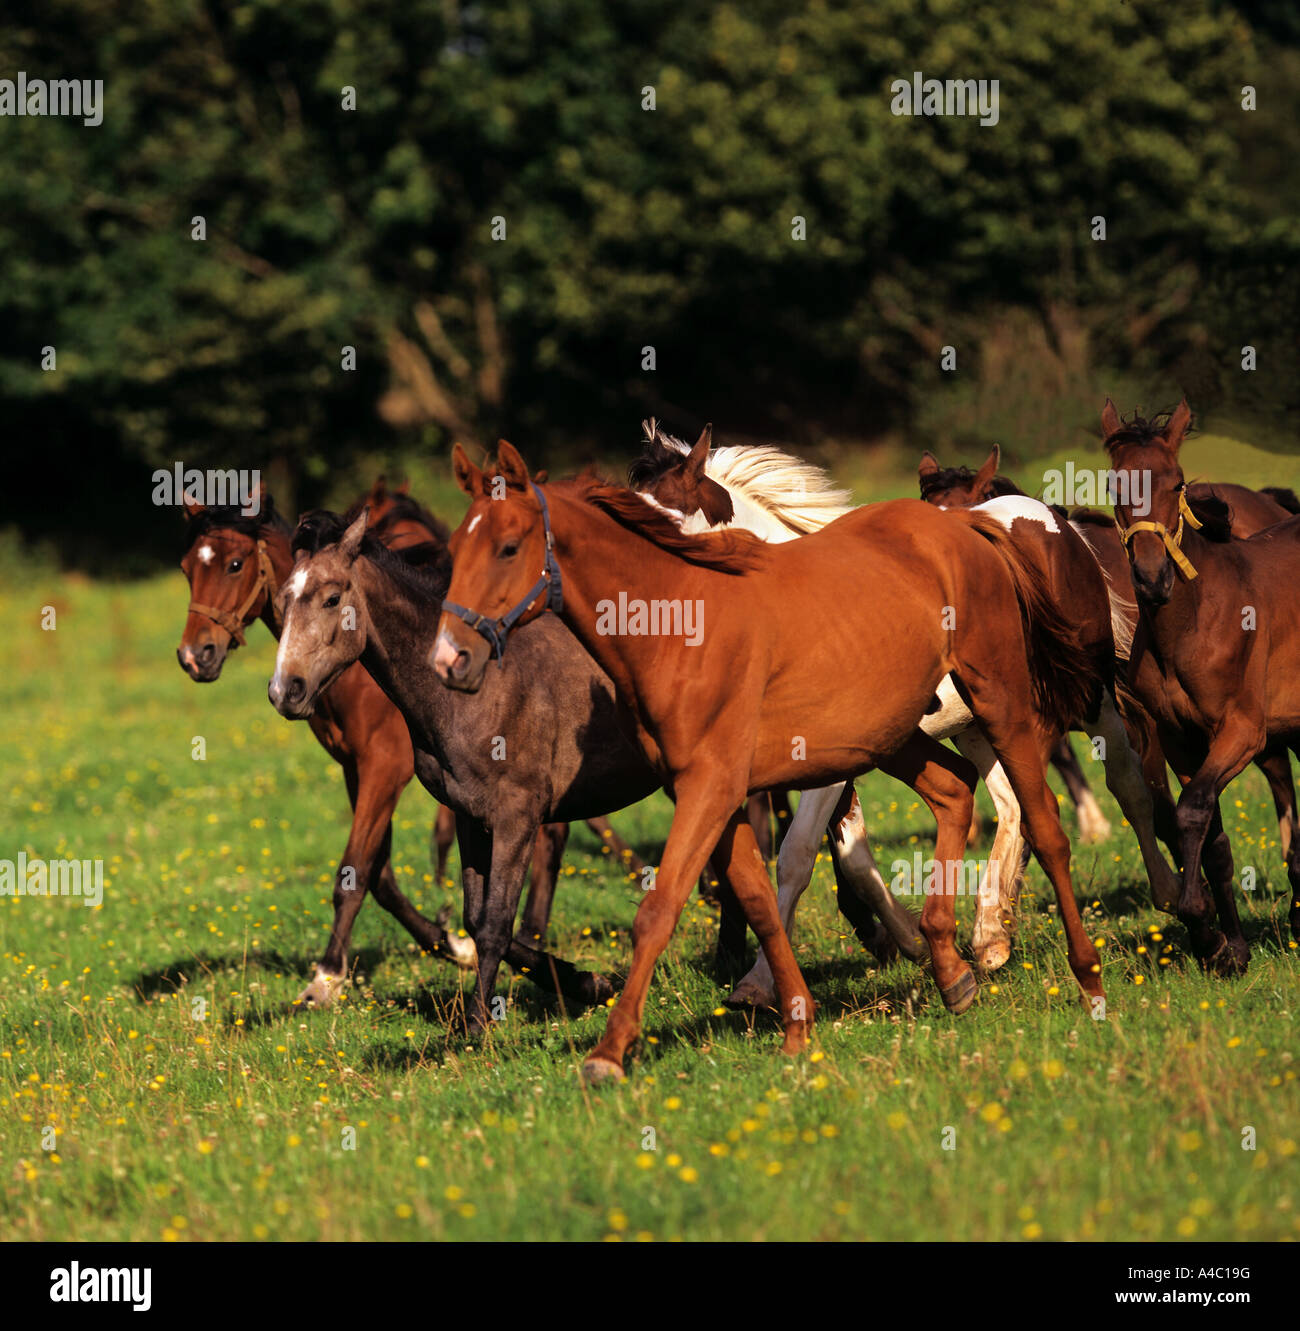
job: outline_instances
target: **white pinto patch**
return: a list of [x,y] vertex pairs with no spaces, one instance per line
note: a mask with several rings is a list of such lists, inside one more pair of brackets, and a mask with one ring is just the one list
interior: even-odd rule
[[205,564],[211,563],[214,557],[214,553],[210,545],[206,544],[199,548],[198,555],[200,561]]
[[1040,523],[1050,532],[1059,534],[1061,530],[1056,514],[1049,507],[1038,500],[1025,496],[1008,495],[991,499],[973,507],[973,511],[989,513],[1008,530],[1017,518]]
[[472,519],[467,529],[466,535],[472,534],[482,518],[482,514],[478,514]]

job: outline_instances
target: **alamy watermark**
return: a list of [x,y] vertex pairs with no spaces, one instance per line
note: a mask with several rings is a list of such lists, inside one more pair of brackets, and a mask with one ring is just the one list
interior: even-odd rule
[[619,592],[617,602],[604,598],[596,604],[596,633],[602,636],[668,636],[681,637],[689,647],[702,644],[704,609],[702,600],[646,600],[639,598],[629,598],[625,592]]
[[171,470],[160,468],[152,473],[153,486],[152,503],[161,506],[179,506],[187,503],[208,507],[238,507],[245,516],[257,516],[261,506],[261,470],[220,469],[204,471],[192,468],[186,469],[183,463],[176,462]]
[[891,864],[891,890],[895,896],[996,896],[999,885],[1000,867],[998,861],[960,860],[939,861],[925,857],[917,850],[910,859],[895,859]]
[[0,859],[0,896],[80,896],[90,908],[99,906],[103,900],[104,871],[103,860],[29,860],[25,852],[19,852],[16,860]]
[[16,79],[0,79],[0,116],[53,116],[81,118],[85,126],[98,127],[103,121],[103,81],[84,79],[29,79],[25,71],[19,71]]
[[896,116],[978,116],[981,126],[995,126],[1000,118],[999,79],[950,79],[924,78],[921,71],[915,71],[910,81],[903,78],[893,80],[889,86],[893,96],[890,103],[891,113]]
[[1142,469],[1118,471],[1108,469],[1076,468],[1073,461],[1068,461],[1064,469],[1055,468],[1044,471],[1044,491],[1041,497],[1042,503],[1066,506],[1124,505],[1136,516],[1143,517],[1150,509],[1150,472]]

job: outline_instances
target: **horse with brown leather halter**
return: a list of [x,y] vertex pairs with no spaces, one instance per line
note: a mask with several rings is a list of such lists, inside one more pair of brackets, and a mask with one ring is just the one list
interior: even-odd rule
[[[431,922],[401,892],[389,862],[391,819],[401,793],[415,772],[412,747],[406,722],[360,665],[338,677],[308,723],[319,742],[342,767],[354,817],[335,883],[333,924],[326,950],[299,1002],[309,1005],[329,1005],[345,984],[351,928],[369,890],[426,950],[470,967],[476,963],[473,945],[445,928],[447,911]],[[275,594],[292,567],[288,529],[264,492],[259,513],[251,518],[234,509],[188,505],[187,551],[182,562],[193,595],[177,655],[182,667],[198,682],[215,682],[229,653],[245,643],[245,630],[259,617],[277,639],[281,629]],[[445,526],[408,498],[397,507],[410,554],[417,548],[413,534],[423,533],[419,548],[446,559]],[[539,881],[542,904],[548,906],[551,892],[545,873]],[[550,973],[537,969],[540,982],[546,986]],[[548,839],[541,849],[550,858],[553,843]]]
[[[772,546],[744,533],[688,536],[639,496],[593,479],[534,486],[517,451],[500,443],[497,486],[456,447],[453,458],[458,481],[472,502],[452,541],[454,563],[449,595],[463,612],[443,612],[433,659],[440,679],[456,690],[477,691],[491,671],[492,645],[464,620],[532,622],[545,608],[537,574],[552,566],[564,577],[560,616],[613,679],[620,698],[635,717],[638,742],[675,799],[676,810],[657,878],[637,910],[631,972],[601,1041],[585,1062],[588,1080],[622,1075],[624,1056],[637,1035],[654,965],[713,846],[721,845],[735,891],[775,974],[787,1053],[803,1049],[814,1008],[781,923],[742,803],[748,793],[781,784],[810,789],[878,766],[909,784],[929,805],[939,825],[935,861],[960,863],[973,801],[974,765],[917,731],[938,683],[949,672],[959,679],[1020,799],[1032,844],[1057,893],[1073,973],[1089,999],[1102,1000],[1098,952],[1082,928],[1070,881],[1069,847],[1043,776],[1039,734],[1024,720],[1023,701],[1033,691],[1052,715],[1098,684],[1079,658],[1071,629],[1052,610],[1035,575],[1019,560],[997,523],[904,500],[863,508],[798,541]],[[941,891],[927,898],[922,921],[940,991],[950,1008],[964,1011],[976,992],[970,967],[956,954],[954,897]],[[651,633],[620,625],[618,608],[636,600],[639,629],[654,606],[667,631]],[[810,613],[829,586],[836,589],[836,612],[829,622]],[[688,609],[701,625],[700,651],[684,628]],[[882,617],[899,631],[882,641],[875,628]]]
[[[1238,975],[1248,966],[1249,950],[1237,920],[1232,853],[1217,803],[1225,787],[1270,745],[1284,744],[1300,754],[1300,619],[1295,612],[1295,592],[1300,583],[1300,517],[1292,517],[1243,540],[1233,539],[1229,506],[1221,499],[1192,497],[1177,456],[1192,417],[1185,398],[1167,418],[1122,420],[1109,398],[1101,415],[1105,445],[1113,470],[1130,479],[1115,510],[1140,610],[1129,665],[1129,686],[1157,722],[1162,749],[1183,786],[1176,810],[1184,878],[1177,913],[1189,930],[1193,953],[1207,969]],[[1293,938],[1300,940],[1300,841],[1293,840],[1286,860],[1292,895],[1290,925]],[[1148,511],[1136,511],[1133,494],[1149,494]],[[1201,881],[1202,859],[1214,900]]]

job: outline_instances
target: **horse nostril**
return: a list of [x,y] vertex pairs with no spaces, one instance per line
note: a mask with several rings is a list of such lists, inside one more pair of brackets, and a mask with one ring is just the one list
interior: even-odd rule
[[285,691],[287,702],[295,703],[301,700],[305,694],[305,682],[300,676],[291,678]]
[[209,640],[199,649],[198,658],[201,665],[209,665],[215,655],[215,644]]

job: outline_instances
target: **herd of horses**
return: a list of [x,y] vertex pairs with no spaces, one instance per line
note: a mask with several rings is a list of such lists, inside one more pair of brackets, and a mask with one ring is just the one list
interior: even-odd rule
[[[919,498],[852,506],[821,471],[772,447],[713,448],[709,428],[692,447],[650,423],[625,487],[588,475],[550,483],[504,441],[486,472],[455,446],[454,474],[471,505],[454,534],[406,493],[379,484],[347,513],[307,512],[292,533],[266,496],[258,515],[190,506],[184,563],[192,598],[177,658],[192,679],[211,682],[257,617],[280,640],[269,700],[284,717],[303,718],[343,769],[354,820],[335,882],[333,929],[302,1002],[328,1005],[347,981],[350,930],[368,890],[426,949],[476,973],[465,1016],[471,1033],[486,1027],[501,962],[580,1004],[612,1003],[604,1034],[583,1065],[589,1082],[619,1076],[639,1029],[654,966],[695,883],[714,884],[721,907],[718,966],[733,969],[752,927],[761,953],[728,1002],[778,1010],[788,1054],[804,1048],[815,1007],[791,948],[796,905],[828,835],[839,907],[864,945],[884,961],[900,954],[926,967],[952,1013],[975,1001],[976,979],[1009,959],[1020,881],[1031,849],[1053,887],[1072,972],[1094,1017],[1105,1013],[1099,953],[1083,927],[1071,883],[1070,845],[1044,774],[1054,760],[1080,810],[1081,835],[1096,837],[1100,813],[1065,736],[1083,731],[1138,842],[1156,906],[1184,922],[1193,955],[1213,974],[1240,975],[1250,959],[1236,909],[1234,862],[1217,800],[1248,763],[1262,768],[1274,797],[1291,892],[1290,931],[1300,941],[1300,842],[1289,752],[1300,752],[1300,503],[1289,489],[1186,482],[1178,459],[1191,410],[1122,419],[1108,399],[1101,434],[1116,499],[1113,512],[1046,506],[998,474],[997,448],[977,471],[922,457]],[[551,905],[569,822],[587,819],[642,889],[626,978],[581,970],[545,950]],[[874,767],[907,784],[932,811],[938,831],[920,919],[893,892],[876,865],[852,779]],[[392,812],[413,773],[440,803],[433,843],[440,878],[453,835],[460,849],[464,933],[422,915],[400,890],[389,862]],[[972,965],[957,951],[953,881],[971,836],[975,781],[984,779],[999,816],[976,906]],[[657,870],[642,865],[605,819],[662,787],[675,802],[674,818]],[[766,860],[766,798],[788,811],[788,791],[802,792],[779,841],[775,899]]]

